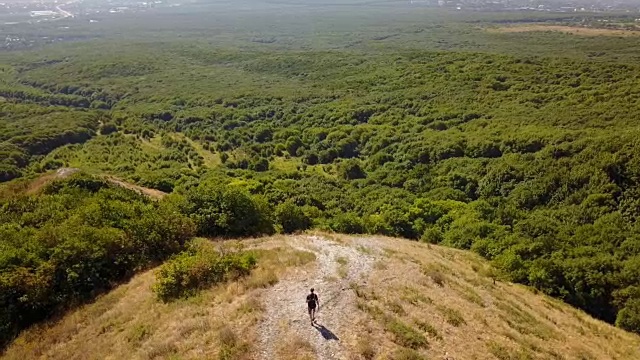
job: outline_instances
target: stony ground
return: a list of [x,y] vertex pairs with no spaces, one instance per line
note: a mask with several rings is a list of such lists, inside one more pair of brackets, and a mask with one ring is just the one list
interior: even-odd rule
[[[362,253],[353,247],[344,245],[323,237],[310,236],[306,237],[297,237],[292,245],[297,249],[315,252],[316,260],[313,270],[308,272],[298,272],[283,280],[268,290],[264,298],[266,310],[263,322],[259,326],[259,359],[277,359],[276,344],[289,340],[290,333],[299,336],[302,340],[311,344],[318,359],[345,359],[341,336],[343,332],[348,331],[352,315],[357,312],[355,295],[351,287],[352,283],[365,284],[374,260],[373,256]],[[319,297],[320,306],[316,319],[316,324],[312,326],[308,317],[305,299],[311,287],[315,289]]]

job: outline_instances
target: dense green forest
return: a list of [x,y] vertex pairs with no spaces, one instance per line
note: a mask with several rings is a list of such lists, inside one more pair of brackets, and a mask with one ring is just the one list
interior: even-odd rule
[[[141,20],[104,18],[93,31],[84,25],[74,28],[78,36],[66,42],[0,52],[0,175],[5,199],[0,200],[0,290],[4,338],[66,306],[87,300],[129,275],[183,250],[190,236],[237,237],[320,228],[345,233],[385,234],[472,250],[491,260],[512,281],[527,284],[628,330],[640,333],[640,146],[640,96],[640,37],[581,36],[550,32],[502,33],[484,31],[506,22],[572,22],[565,14],[453,14],[429,10],[349,7],[305,8],[272,5],[262,13],[241,12],[235,19],[246,27],[233,26],[226,7],[211,18],[200,15],[200,6],[179,15],[191,20],[182,24],[163,12],[145,15]],[[81,168],[85,174],[48,186],[41,194],[23,195],[17,192],[42,173],[63,167]],[[155,202],[99,179],[106,174],[173,194]],[[43,24],[43,30],[20,28],[13,33],[36,37],[39,31],[55,31]]]
[[2,241],[0,249],[0,302],[2,306],[0,312],[0,342],[4,343],[24,327],[47,317],[55,311],[72,307],[94,297],[115,283],[130,276],[133,272],[158,262],[181,250],[193,233],[193,223],[165,203],[159,204],[132,191],[113,186],[107,182],[84,176],[77,176],[63,183],[49,185],[41,195],[10,200],[2,203],[0,214],[0,234]]

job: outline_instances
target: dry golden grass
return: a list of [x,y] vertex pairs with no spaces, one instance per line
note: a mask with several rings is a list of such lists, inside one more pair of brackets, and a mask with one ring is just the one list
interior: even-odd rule
[[[370,317],[379,360],[419,354],[426,359],[439,359],[448,357],[456,359],[640,359],[640,337],[615,328],[565,304],[540,294],[535,294],[527,287],[499,281],[494,285],[492,278],[495,274],[482,259],[463,251],[435,246],[428,247],[422,244],[398,239],[375,237],[368,237],[363,240],[371,247],[382,249],[386,267],[375,266],[367,284],[358,284],[356,293],[360,302],[360,310]],[[406,342],[398,341],[398,335],[389,330],[384,318],[389,316],[416,331],[424,335],[428,341],[428,347],[417,348],[412,352],[397,349],[408,347]]]
[[640,31],[616,29],[610,29],[594,28],[571,26],[556,25],[536,24],[518,24],[520,25],[515,25],[486,29],[487,31],[497,33],[509,33],[532,32],[550,31],[582,36],[621,36],[625,37],[636,36],[640,36]]
[[365,360],[372,360],[376,358],[377,351],[374,345],[368,335],[364,334],[357,343],[357,356],[358,356]]
[[[332,234],[333,239],[375,258],[367,277],[353,282],[343,292],[353,297],[353,311],[344,315],[345,323],[330,329],[338,334],[347,359],[373,360],[392,359],[630,359],[640,359],[640,337],[615,328],[565,304],[532,291],[526,287],[491,279],[496,276],[484,260],[463,251],[385,237],[351,237]],[[108,294],[55,322],[24,332],[7,350],[4,359],[252,359],[259,358],[257,331],[267,305],[260,300],[279,279],[308,276],[314,269],[308,263],[316,260],[313,253],[294,250],[288,243],[293,243],[289,237],[277,236],[268,238],[243,241],[246,247],[259,249],[260,259],[257,269],[248,277],[237,282],[220,285],[191,298],[166,304],[156,301],[150,289],[154,279],[153,271],[144,272]],[[286,338],[273,345],[278,359],[316,359],[317,345],[285,329]],[[342,259],[332,258],[337,268],[352,265]],[[323,248],[312,248],[320,253]],[[321,311],[331,311],[330,306]]]
[[251,344],[255,343],[254,328],[260,320],[265,305],[260,302],[260,293],[293,268],[314,260],[313,254],[291,249],[284,242],[283,236],[247,241],[248,247],[261,247],[257,269],[249,276],[239,281],[220,285],[201,293],[194,297],[165,304],[156,300],[150,288],[154,281],[154,270],[143,273],[89,304],[67,315],[61,320],[25,331],[7,350],[2,359],[158,359],[174,358],[185,359],[250,359]]
[[279,342],[276,351],[279,360],[312,360],[316,359],[316,355],[313,346],[307,341],[294,334],[289,334],[286,341]]

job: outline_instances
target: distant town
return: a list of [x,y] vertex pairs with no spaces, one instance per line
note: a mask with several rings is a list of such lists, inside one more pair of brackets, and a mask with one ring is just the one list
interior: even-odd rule
[[113,14],[117,13],[141,11],[168,4],[166,0],[137,1],[117,0],[110,0],[102,2],[87,0],[74,0],[62,1],[54,0],[52,1],[41,0],[37,1],[0,2],[0,20],[4,20],[0,24],[9,25],[23,23],[36,23],[44,21],[52,21],[66,18],[81,17],[90,22],[98,21],[91,19],[91,15],[95,15],[108,13]]
[[[82,17],[89,21],[92,15],[109,13],[113,14],[127,12],[145,11],[152,8],[166,6],[177,6],[181,4],[165,0],[134,1],[128,0],[109,0],[105,1],[85,0],[69,0],[65,1],[53,0],[16,0],[4,2],[0,0],[0,25],[10,25],[15,23],[48,21],[72,17]],[[476,11],[533,11],[556,12],[640,12],[640,1],[621,0],[617,1],[565,0],[407,0],[407,6],[424,6]]]
[[583,1],[541,0],[536,1],[534,0],[410,0],[410,4],[451,8],[459,10],[494,11],[536,11],[559,12],[609,12],[613,11],[617,12],[621,11],[626,12],[640,12],[640,2],[636,1],[591,1],[587,0]]
[[[72,33],[73,23],[93,24],[104,21],[105,17],[116,16],[120,14],[142,12],[180,6],[195,0],[152,0],[146,1],[126,0],[0,0],[0,33],[5,33],[0,39],[0,48],[5,50],[27,48],[39,44],[83,39],[83,35]],[[597,28],[614,29],[620,31],[640,31],[640,0],[621,0],[617,1],[583,0],[407,0],[403,3],[392,3],[396,6],[441,8],[456,11],[501,12],[515,12],[516,11],[577,14],[571,17],[572,26],[578,26],[584,28]],[[43,24],[56,22],[64,19],[57,28],[56,33],[26,34],[17,27],[30,27],[30,24]],[[313,3],[308,0],[299,0],[300,3],[289,1],[285,4],[323,6],[317,2]]]

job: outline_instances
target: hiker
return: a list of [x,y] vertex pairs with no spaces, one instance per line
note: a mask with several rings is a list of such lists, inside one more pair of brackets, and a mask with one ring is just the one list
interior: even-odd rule
[[314,289],[312,287],[310,290],[310,294],[307,295],[306,301],[308,306],[308,310],[312,326],[313,325],[315,321],[316,305],[319,309],[319,301],[318,296],[314,293]]

